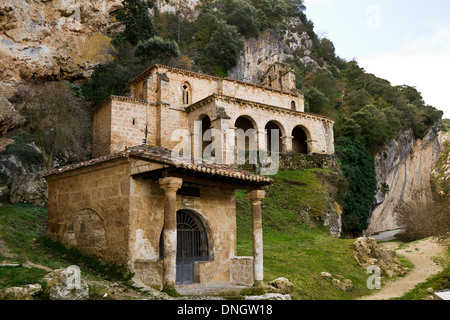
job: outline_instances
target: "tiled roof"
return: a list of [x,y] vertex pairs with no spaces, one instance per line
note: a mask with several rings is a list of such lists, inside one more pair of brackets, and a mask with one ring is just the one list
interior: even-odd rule
[[87,161],[53,170],[45,174],[44,177],[55,175],[94,165],[121,158],[133,157],[160,163],[183,169],[188,172],[197,173],[203,173],[211,176],[221,177],[265,185],[272,183],[272,179],[271,178],[259,175],[243,170],[226,165],[211,163],[203,161],[199,164],[194,163],[192,158],[174,162],[171,155],[172,151],[161,147],[142,145],[129,148],[124,151],[110,155],[101,157]]

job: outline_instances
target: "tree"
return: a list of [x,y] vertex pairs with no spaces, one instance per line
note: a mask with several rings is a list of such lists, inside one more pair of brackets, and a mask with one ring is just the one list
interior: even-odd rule
[[229,1],[231,6],[230,7],[229,12],[226,12],[225,20],[226,20],[228,24],[236,26],[239,33],[242,35],[250,37],[258,37],[261,28],[266,26],[267,22],[263,13],[259,10],[258,10],[246,1],[238,0]]
[[351,118],[359,125],[362,130],[361,135],[365,140],[367,149],[371,151],[372,154],[375,154],[384,144],[389,136],[388,125],[387,121],[386,116],[382,111],[378,110],[375,106],[371,105],[367,105],[360,110],[352,114]]
[[235,66],[237,62],[237,55],[240,50],[242,50],[244,43],[238,32],[236,27],[228,25],[225,21],[219,19],[215,30],[212,34],[210,39],[205,49],[206,56],[215,70],[224,75],[227,75],[227,70]]
[[321,91],[314,87],[310,87],[312,88],[307,88],[305,92],[305,99],[309,107],[307,112],[324,115],[330,104],[330,100]]
[[368,228],[371,210],[377,187],[376,175],[374,158],[367,152],[364,140],[360,138],[351,138],[345,137],[338,140],[336,147],[336,153],[340,160],[341,164],[341,169],[344,175],[349,180],[349,189],[344,199],[343,216],[343,225],[346,231],[359,232]]
[[55,157],[66,159],[69,163],[87,159],[90,153],[87,146],[89,145],[91,136],[91,118],[86,103],[79,99],[66,84],[59,82],[45,82],[43,83],[33,83],[21,85],[15,100],[23,104],[23,108],[21,113],[27,121],[25,128],[35,134],[36,140],[42,155],[42,159],[48,171],[53,168],[53,162]]
[[171,58],[180,56],[178,46],[176,42],[172,40],[165,40],[157,36],[146,40],[139,41],[136,47],[136,56],[142,58],[145,62],[149,64],[155,62],[167,64]]
[[123,9],[119,10],[116,18],[125,25],[125,29],[123,33],[123,38],[134,46],[141,40],[146,40],[153,37],[155,34],[153,22],[148,11],[153,7],[153,1],[148,2],[148,3],[141,0],[123,0]]
[[115,44],[114,60],[108,64],[102,66],[95,70],[95,71],[90,79],[84,81],[81,87],[83,95],[91,102],[92,106],[95,106],[111,95],[123,95],[127,93],[129,82],[135,77],[145,70],[147,66],[142,63],[141,58],[135,56],[135,50],[133,46],[126,42]]

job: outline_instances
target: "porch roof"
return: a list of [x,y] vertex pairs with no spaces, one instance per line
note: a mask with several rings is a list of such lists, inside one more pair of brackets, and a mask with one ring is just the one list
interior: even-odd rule
[[195,163],[193,158],[187,159],[180,161],[174,161],[172,158],[172,151],[161,147],[143,145],[131,147],[124,151],[75,164],[62,167],[43,174],[45,178],[73,171],[78,169],[90,167],[111,161],[116,159],[135,158],[153,163],[163,164],[165,168],[134,174],[134,176],[139,176],[147,178],[162,176],[181,176],[192,177],[191,182],[199,181],[204,182],[210,180],[223,183],[236,189],[251,189],[258,188],[269,185],[274,181],[271,178],[229,166],[215,163],[206,162],[202,160],[201,163]]

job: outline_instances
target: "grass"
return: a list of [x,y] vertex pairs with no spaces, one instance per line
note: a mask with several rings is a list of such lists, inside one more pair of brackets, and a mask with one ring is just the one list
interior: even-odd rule
[[[281,172],[274,176],[274,184],[268,190],[268,194],[262,205],[264,240],[264,271],[266,283],[280,277],[286,277],[296,286],[292,298],[299,300],[351,300],[373,293],[367,287],[366,282],[369,276],[357,263],[353,256],[352,241],[331,237],[321,225],[320,215],[334,206],[339,194],[340,179],[335,173],[325,170],[307,170],[300,172]],[[125,280],[131,276],[118,266],[108,266],[91,257],[87,257],[72,249],[68,249],[45,238],[45,222],[47,212],[45,208],[38,208],[28,205],[0,206],[0,234],[7,247],[15,254],[15,258],[0,256],[0,263],[17,263],[22,264],[28,261],[55,269],[67,267],[76,263],[87,276],[116,281]],[[251,207],[244,192],[237,192],[237,254],[243,256],[252,255]],[[40,269],[32,269],[21,267],[0,267],[0,288],[41,282],[47,272]],[[335,278],[341,277],[352,280],[354,286],[351,291],[344,292],[334,286],[330,279],[321,277],[321,272],[328,272]],[[448,267],[442,274],[430,280],[434,282],[423,285],[427,288],[448,283],[449,273]],[[419,288],[417,293],[412,293],[404,299],[415,299],[423,296],[424,289]],[[305,219],[305,212],[311,213],[311,219]],[[97,288],[90,288],[94,295]],[[97,296],[101,296],[103,292],[98,290]]]
[[[369,275],[359,266],[353,256],[352,244],[355,240],[348,240],[338,239],[329,235],[321,226],[320,219],[321,214],[333,206],[339,192],[338,187],[341,182],[336,174],[327,170],[312,169],[299,172],[283,171],[272,177],[274,182],[262,204],[263,218],[264,264],[265,282],[269,282],[279,277],[286,277],[296,286],[292,299],[309,300],[343,300],[354,299],[371,293],[366,284]],[[238,232],[237,241],[238,255],[252,255],[251,207],[244,192],[237,192],[237,224]],[[321,272],[328,272],[334,277],[341,276],[352,281],[354,285],[353,291],[345,292],[341,291],[332,284],[330,279],[321,277]],[[305,209],[309,213],[310,219],[305,221]]]
[[[25,204],[19,204],[12,206],[0,207],[0,235],[5,244],[15,257],[7,257],[0,254],[0,264],[8,264],[12,263],[23,264],[28,261],[54,269],[66,268],[71,265],[76,264],[80,267],[84,275],[91,277],[97,277],[111,281],[121,281],[125,282],[133,276],[124,267],[103,263],[97,258],[81,254],[78,250],[71,248],[67,248],[46,238],[45,235],[45,224],[47,212],[46,208],[39,208]],[[18,267],[0,267],[0,289],[13,286],[19,286],[34,283],[41,283],[43,279],[48,272],[38,268],[27,268],[20,266]]]
[[[353,240],[345,240],[333,238],[323,231],[316,229],[304,229],[295,234],[288,234],[269,232],[264,232],[264,268],[265,282],[267,283],[279,277],[286,277],[295,285],[295,291],[291,298],[302,300],[343,300],[354,299],[371,293],[365,284],[369,275],[358,265],[353,257],[352,246]],[[343,292],[332,285],[331,280],[321,276],[321,272],[328,272],[335,277],[340,276],[352,280],[355,288],[348,292]],[[238,255],[252,255],[252,241],[250,237],[240,237],[238,245]]]

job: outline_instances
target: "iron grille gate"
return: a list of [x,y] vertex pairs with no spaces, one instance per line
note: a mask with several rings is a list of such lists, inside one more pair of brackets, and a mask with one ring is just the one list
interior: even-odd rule
[[[201,221],[191,212],[183,210],[177,213],[177,245],[176,268],[176,284],[192,284],[194,281],[194,263],[197,261],[208,261],[209,257],[208,252],[208,243],[206,231]],[[164,240],[162,231],[160,241],[160,258],[164,259],[163,250],[163,246]]]
[[176,284],[190,284],[194,282],[194,262],[201,260],[200,245],[200,230],[177,230],[177,256],[176,265],[177,269],[176,276]]

